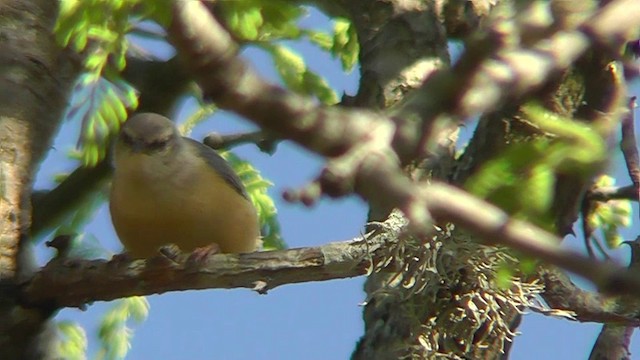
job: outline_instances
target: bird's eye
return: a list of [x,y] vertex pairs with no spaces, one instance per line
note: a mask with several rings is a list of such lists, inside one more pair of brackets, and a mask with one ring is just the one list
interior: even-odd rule
[[170,142],[171,138],[171,136],[150,142],[147,146],[149,150],[158,150],[166,146]]
[[132,136],[131,136],[125,132],[121,132],[120,137],[121,140],[126,144],[130,146],[134,144],[135,142],[135,141]]

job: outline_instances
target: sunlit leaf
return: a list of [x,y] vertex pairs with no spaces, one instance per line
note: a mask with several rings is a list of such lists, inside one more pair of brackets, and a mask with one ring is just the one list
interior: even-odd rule
[[221,152],[221,154],[231,165],[243,182],[247,190],[247,192],[258,213],[259,220],[262,228],[263,246],[266,250],[287,248],[281,236],[280,231],[280,227],[277,216],[277,210],[274,201],[268,194],[268,190],[273,184],[261,176],[260,172],[249,163],[242,160],[231,152]]
[[58,335],[58,339],[55,350],[57,358],[72,360],[82,360],[86,359],[86,352],[88,343],[86,334],[83,328],[79,324],[69,321],[60,321],[56,323]]

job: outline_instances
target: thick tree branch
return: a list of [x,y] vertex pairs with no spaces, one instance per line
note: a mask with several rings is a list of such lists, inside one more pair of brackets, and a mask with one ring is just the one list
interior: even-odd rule
[[43,157],[49,149],[52,140],[60,124],[69,93],[80,68],[77,56],[58,47],[52,35],[59,3],[47,0],[8,0],[0,2],[0,92],[0,353],[1,359],[53,359],[53,332],[48,324],[48,319],[52,314],[51,309],[21,307],[13,290],[17,278],[30,276],[36,267],[28,243],[30,220],[30,195],[35,172]]
[[631,338],[634,329],[633,327],[610,324],[605,324],[600,332],[588,360],[605,360],[609,359],[624,360],[631,360],[631,354],[629,350],[629,346],[631,342]]
[[596,322],[632,326],[636,326],[640,325],[640,321],[637,315],[627,314],[616,311],[614,298],[608,297],[601,294],[583,290],[574,284],[566,273],[554,267],[545,266],[540,269],[539,275],[545,285],[545,290],[541,295],[551,309],[565,310],[573,312],[575,320],[583,322]]
[[[356,110],[328,108],[315,105],[312,101],[265,82],[237,56],[237,47],[226,32],[205,10],[201,3],[174,1],[174,19],[169,28],[170,39],[189,64],[205,95],[221,107],[241,114],[265,128],[275,131],[281,136],[289,138],[322,155],[333,157],[323,177],[327,181],[338,179],[370,202],[382,207],[399,207],[409,218],[413,228],[424,233],[428,231],[431,216],[440,221],[454,222],[491,241],[507,245],[577,273],[592,281],[606,291],[621,292],[620,282],[627,284],[630,291],[640,290],[640,279],[630,275],[620,268],[612,265],[596,265],[589,259],[562,249],[558,245],[559,239],[546,232],[508,218],[502,211],[455,188],[440,184],[418,187],[401,173],[389,144],[391,136],[390,122],[379,115]],[[605,10],[616,10],[625,4],[633,8],[638,4],[628,4],[624,0],[610,3]]]
[[373,262],[380,261],[377,251],[394,238],[383,233],[365,240],[363,238],[316,247],[244,254],[218,254],[210,256],[205,263],[191,264],[185,255],[180,255],[175,261],[161,255],[151,259],[131,261],[118,259],[110,261],[91,261],[55,259],[48,264],[23,287],[23,301],[28,304],[41,305],[45,304],[56,307],[81,307],[90,302],[111,300],[134,295],[147,295],[181,290],[244,287],[263,293],[280,285],[352,277],[365,274],[371,269]]

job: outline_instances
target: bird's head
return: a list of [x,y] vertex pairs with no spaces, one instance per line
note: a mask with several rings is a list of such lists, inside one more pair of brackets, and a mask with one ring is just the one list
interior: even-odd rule
[[127,120],[123,126],[116,146],[116,152],[125,151],[130,154],[142,154],[151,156],[158,155],[164,155],[174,150],[179,143],[180,135],[174,125],[170,120],[160,115],[149,113],[142,113],[134,116]]

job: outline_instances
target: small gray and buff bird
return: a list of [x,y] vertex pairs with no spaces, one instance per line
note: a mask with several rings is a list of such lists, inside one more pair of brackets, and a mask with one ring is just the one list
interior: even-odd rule
[[198,142],[180,135],[172,122],[163,116],[151,113],[142,113],[132,117],[124,124],[115,148],[114,161],[115,168],[110,198],[110,211],[113,224],[118,235],[127,252],[134,258],[144,258],[157,255],[160,247],[173,243],[183,251],[192,251],[218,245],[221,252],[232,253],[242,253],[255,251],[259,243],[259,226],[256,212],[239,178],[225,160],[212,149]]

